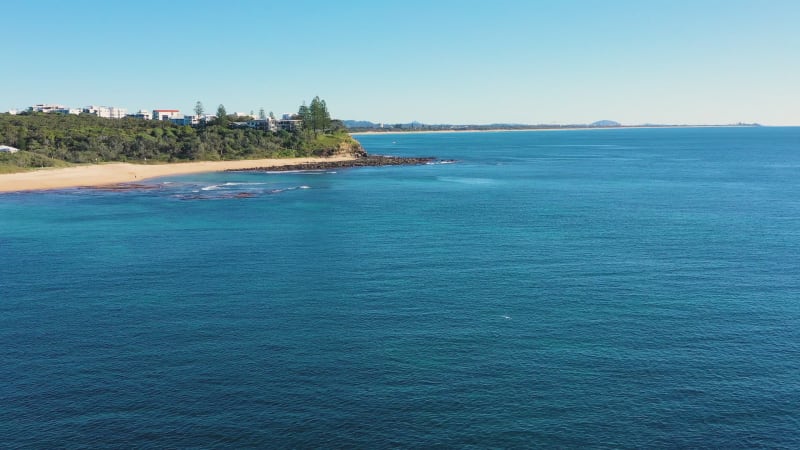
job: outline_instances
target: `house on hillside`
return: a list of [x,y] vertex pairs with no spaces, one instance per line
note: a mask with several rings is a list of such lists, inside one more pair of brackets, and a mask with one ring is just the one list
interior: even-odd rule
[[168,121],[172,119],[182,119],[182,114],[181,116],[180,110],[174,109],[153,109],[152,120],[157,120]]
[[250,128],[255,129],[266,131],[276,132],[278,127],[275,119],[268,117],[264,119],[254,119],[247,122],[247,126]]
[[65,106],[58,104],[37,104],[28,108],[28,112],[33,112],[50,113],[63,111],[70,109]]
[[185,115],[182,117],[174,117],[169,119],[173,124],[181,126],[196,126],[200,124],[200,116],[192,115]]
[[302,120],[294,119],[282,119],[277,121],[277,125],[279,129],[292,132],[298,130],[302,128]]
[[127,109],[110,106],[102,106],[90,105],[92,106],[87,106],[82,109],[82,113],[91,114],[99,117],[106,118],[114,118],[118,119],[126,117],[127,113]]
[[17,148],[5,145],[0,145],[0,153],[15,153],[19,151]]
[[146,120],[151,120],[152,118],[152,114],[150,111],[144,110],[143,109],[133,114],[129,114],[127,117]]

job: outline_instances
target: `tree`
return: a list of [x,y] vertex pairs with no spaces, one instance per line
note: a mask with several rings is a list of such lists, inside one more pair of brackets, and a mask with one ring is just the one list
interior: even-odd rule
[[228,119],[226,110],[224,106],[225,105],[220,104],[217,109],[217,122],[218,124],[223,126],[227,126],[228,122]]
[[325,100],[321,100],[321,107],[320,105],[321,113],[321,129],[325,132],[330,130],[331,124],[331,118]]
[[311,103],[309,107],[309,112],[311,125],[310,129],[311,128],[316,136],[317,132],[321,127],[321,117],[322,113],[321,108],[321,103],[319,97],[315,96]]
[[306,106],[305,102],[303,102],[298,111],[298,115],[302,121],[302,126],[304,130],[313,130],[312,116],[309,107]]
[[325,132],[330,129],[331,119],[325,101],[316,96],[312,101],[310,106],[307,108],[308,112],[308,121],[304,120],[304,125],[313,131],[315,135],[320,131]]
[[202,116],[204,112],[204,108],[202,103],[199,101],[197,101],[195,106],[194,109],[195,112],[197,116]]

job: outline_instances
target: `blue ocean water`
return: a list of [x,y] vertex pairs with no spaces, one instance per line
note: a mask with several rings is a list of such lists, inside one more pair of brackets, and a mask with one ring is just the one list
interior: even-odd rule
[[687,128],[357,136],[371,153],[452,158],[458,163],[297,173],[217,173],[152,180],[155,189],[120,192],[80,189],[0,195],[0,447],[267,447],[271,448],[434,447],[483,448],[800,447],[800,128]]

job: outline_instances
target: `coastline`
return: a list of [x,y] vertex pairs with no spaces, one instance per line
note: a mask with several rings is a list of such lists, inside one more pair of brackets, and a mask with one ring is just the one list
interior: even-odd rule
[[0,174],[0,193],[47,190],[80,187],[98,187],[123,183],[128,183],[166,176],[234,170],[242,170],[267,167],[277,167],[328,162],[336,162],[356,160],[356,156],[336,156],[332,157],[319,157],[222,161],[203,161],[147,165],[126,163],[113,163],[62,168],[48,168],[8,174]]

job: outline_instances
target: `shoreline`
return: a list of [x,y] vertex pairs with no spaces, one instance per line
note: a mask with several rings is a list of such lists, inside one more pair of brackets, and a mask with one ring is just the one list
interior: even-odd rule
[[326,162],[344,162],[359,159],[354,156],[336,156],[334,157],[318,157],[221,161],[201,161],[147,165],[127,163],[114,163],[78,166],[63,168],[49,168],[0,175],[0,193],[48,190],[83,187],[100,187],[124,183],[131,183],[165,176],[252,169],[262,167],[278,167],[302,164],[314,164]]

